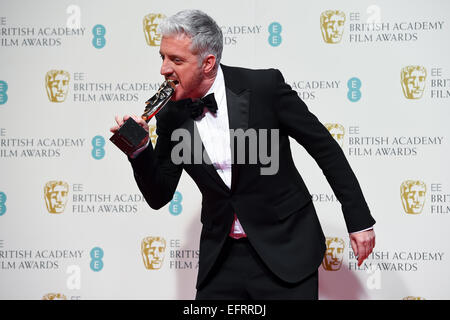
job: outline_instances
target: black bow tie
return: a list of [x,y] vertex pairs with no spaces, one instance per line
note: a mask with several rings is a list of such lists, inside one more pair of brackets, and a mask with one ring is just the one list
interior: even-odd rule
[[216,101],[214,97],[214,93],[211,93],[204,97],[205,98],[195,100],[195,101],[189,100],[191,101],[187,103],[187,107],[190,111],[191,112],[191,116],[194,120],[199,118],[199,117],[203,115],[204,107],[207,107],[209,111],[213,113],[214,114],[216,113],[218,108],[217,105]]

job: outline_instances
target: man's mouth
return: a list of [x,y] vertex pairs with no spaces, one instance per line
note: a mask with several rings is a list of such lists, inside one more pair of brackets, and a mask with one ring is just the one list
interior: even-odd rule
[[179,83],[179,81],[174,79],[166,79],[166,81],[171,81],[177,86]]

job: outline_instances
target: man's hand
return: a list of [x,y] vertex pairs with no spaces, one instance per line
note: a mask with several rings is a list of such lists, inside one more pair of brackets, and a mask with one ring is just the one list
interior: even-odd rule
[[149,132],[149,127],[147,123],[141,118],[134,115],[126,115],[121,118],[120,117],[116,115],[115,118],[117,125],[114,126],[110,128],[111,133],[115,133],[124,123],[127,120],[131,117],[134,120],[142,127],[148,132]]
[[362,263],[369,255],[372,251],[375,245],[375,234],[372,228],[371,230],[355,233],[350,234],[351,245],[354,252],[355,256],[357,256],[358,262],[359,267]]
[[[126,115],[121,118],[120,117],[116,115],[115,118],[117,125],[114,126],[110,128],[111,133],[116,133],[124,123],[126,121],[130,118],[130,117],[148,133],[149,131],[149,127],[146,121],[141,118],[134,115]],[[150,140],[150,138],[148,134],[146,136],[140,143],[137,147],[137,149],[133,154],[129,155],[131,157],[129,158],[134,158],[144,150],[147,146]]]

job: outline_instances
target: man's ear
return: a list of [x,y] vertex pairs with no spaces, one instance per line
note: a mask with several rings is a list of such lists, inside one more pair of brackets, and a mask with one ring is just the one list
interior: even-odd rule
[[214,55],[210,54],[208,55],[207,55],[203,61],[203,65],[202,65],[204,74],[205,73],[208,74],[212,71],[213,71],[216,63],[216,58]]

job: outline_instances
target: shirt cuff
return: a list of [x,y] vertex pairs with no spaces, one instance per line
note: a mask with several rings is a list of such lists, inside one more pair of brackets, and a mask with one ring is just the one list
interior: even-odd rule
[[148,147],[151,140],[150,138],[149,138],[146,144],[142,147],[136,150],[130,157],[130,158],[134,159],[143,151]]
[[349,233],[351,234],[354,234],[359,233],[370,230],[374,229],[373,228],[373,226],[359,231],[353,232]]

